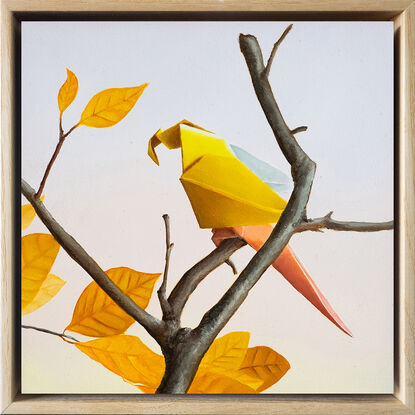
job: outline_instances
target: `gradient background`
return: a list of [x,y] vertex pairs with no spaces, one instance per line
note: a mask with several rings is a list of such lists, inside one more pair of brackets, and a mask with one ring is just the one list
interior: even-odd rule
[[[58,126],[57,92],[66,78],[66,66],[79,77],[79,95],[63,116],[65,131],[76,123],[89,98],[102,89],[151,83],[129,115],[118,125],[105,129],[80,127],[67,139],[45,188],[45,204],[54,216],[86,249],[104,269],[123,265],[146,272],[161,272],[164,265],[164,232],[162,214],[170,214],[174,245],[168,288],[172,287],[183,272],[213,249],[210,231],[199,229],[180,182],[180,152],[159,147],[160,168],[147,157],[147,141],[158,128],[168,128],[185,117],[289,173],[289,167],[281,154],[255,96],[238,41],[239,32],[257,35],[265,57],[288,23],[269,22],[23,22],[22,35],[22,176],[36,188],[57,142]],[[322,216],[333,209],[335,219],[381,221],[391,219],[393,212],[393,50],[391,22],[298,22],[279,49],[270,76],[279,105],[290,128],[308,124],[309,130],[296,136],[318,167],[308,210],[310,217]],[[221,334],[239,330],[251,331],[250,346],[267,345],[287,357],[292,368],[268,393],[392,393],[393,381],[393,232],[359,234],[323,232],[294,235],[291,244],[308,271],[356,337],[348,338],[299,294],[273,269],[267,271]],[[53,336],[22,330],[22,393],[141,393],[72,346]],[[70,321],[76,299],[91,280],[62,250],[51,271],[68,282],[49,304],[22,319],[24,323],[62,331]],[[227,265],[220,267],[205,280],[187,304],[182,323],[193,327],[235,279]],[[254,252],[247,246],[233,256],[240,271]],[[157,344],[136,324],[126,332],[137,335],[157,352]],[[25,233],[48,232],[37,218]],[[155,295],[147,310],[160,317],[159,306]]]

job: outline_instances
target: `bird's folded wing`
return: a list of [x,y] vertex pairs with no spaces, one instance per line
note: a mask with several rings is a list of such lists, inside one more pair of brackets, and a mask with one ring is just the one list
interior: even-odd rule
[[283,197],[290,194],[293,188],[293,183],[292,178],[287,175],[280,170],[260,159],[254,156],[245,150],[235,145],[230,144],[230,148],[237,158],[257,176],[268,185],[276,192]]
[[272,222],[277,222],[286,205],[285,201],[281,198],[239,161],[235,158],[230,158],[213,155],[204,155],[181,175],[181,181],[191,203],[194,212],[201,228],[212,228],[262,224]]

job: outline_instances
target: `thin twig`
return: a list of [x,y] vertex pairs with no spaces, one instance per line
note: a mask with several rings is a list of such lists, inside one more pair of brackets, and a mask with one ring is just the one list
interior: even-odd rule
[[28,329],[35,330],[40,332],[49,334],[57,336],[63,339],[65,338],[69,340],[71,340],[75,342],[80,342],[79,340],[71,336],[67,335],[63,333],[58,333],[48,329],[42,328],[37,327],[28,325],[22,325],[20,326],[24,329]]
[[392,230],[394,227],[394,221],[380,222],[368,222],[346,221],[339,221],[332,219],[333,211],[323,217],[314,219],[309,219],[300,223],[296,228],[296,233],[307,231],[320,231],[323,229],[338,231],[371,232],[375,232],[385,230]]
[[224,262],[231,268],[234,275],[237,275],[238,273],[238,271],[235,264],[234,263],[231,259],[229,259]]
[[40,198],[42,194],[48,177],[52,167],[57,158],[58,155],[64,143],[65,139],[61,136],[56,147],[51,159],[50,160],[47,166],[43,177],[37,192],[36,192],[35,196],[38,200]]
[[283,33],[274,45],[269,57],[267,64],[264,70],[263,71],[264,76],[268,78],[269,74],[272,64],[274,58],[277,50],[280,45],[292,28],[294,24],[290,24],[284,31]]
[[292,130],[291,129],[291,133],[294,135],[298,133],[307,131],[308,127],[306,126],[300,126],[296,128]]
[[96,282],[105,293],[128,314],[134,318],[139,323],[161,344],[164,340],[164,323],[150,314],[139,306],[115,284],[95,261],[75,239],[57,222],[46,208],[40,199],[36,198],[34,189],[26,182],[22,179],[21,187],[22,193],[31,204],[38,216],[56,240],[75,262],[77,262]]
[[72,127],[65,133],[63,134],[63,138],[65,138],[74,130],[79,126],[79,122],[78,124],[76,124]]
[[174,246],[170,239],[170,220],[169,215],[165,214],[164,213],[163,218],[165,225],[165,232],[166,236],[165,239],[166,243],[165,266],[164,270],[162,283],[158,290],[158,296],[161,307],[163,314],[163,319],[168,319],[171,315],[171,307],[169,302],[168,302],[166,293],[168,273],[169,269],[170,257],[172,249]]
[[39,187],[37,192],[36,192],[35,196],[38,200],[40,198],[43,192],[46,182],[51,170],[53,165],[57,158],[63,145],[66,138],[74,129],[78,127],[79,124],[74,125],[71,129],[64,133],[62,127],[62,122],[60,117],[59,124],[59,139],[57,145],[53,154],[47,166]]

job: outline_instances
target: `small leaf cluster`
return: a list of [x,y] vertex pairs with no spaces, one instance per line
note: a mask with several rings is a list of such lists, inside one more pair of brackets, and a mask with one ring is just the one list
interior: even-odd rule
[[[73,128],[75,128],[81,125],[97,128],[111,127],[121,121],[131,110],[148,85],[148,83],[135,87],[113,88],[106,89],[94,95],[90,100],[83,111],[79,120]],[[75,74],[67,68],[67,79],[60,89],[58,95],[58,105],[60,112],[60,119],[62,119],[63,112],[68,108],[77,96],[78,88],[78,80]]]

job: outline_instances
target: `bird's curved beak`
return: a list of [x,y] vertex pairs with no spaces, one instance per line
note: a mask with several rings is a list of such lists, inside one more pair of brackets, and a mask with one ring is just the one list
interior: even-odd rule
[[204,129],[204,128],[185,119],[165,130],[159,129],[150,139],[148,145],[148,154],[153,161],[158,165],[159,165],[158,157],[155,151],[155,147],[162,143],[169,149],[174,149],[181,148],[182,145],[181,140],[180,126],[184,125],[198,129],[204,131],[211,133],[211,131]]
[[163,132],[160,128],[150,139],[148,143],[148,154],[151,159],[159,166],[159,162],[158,157],[155,151],[155,147],[162,143],[161,142],[158,137],[158,135]]

